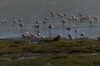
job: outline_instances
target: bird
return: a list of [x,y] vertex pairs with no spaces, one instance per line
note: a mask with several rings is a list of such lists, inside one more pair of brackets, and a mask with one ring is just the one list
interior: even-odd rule
[[48,17],[45,17],[45,20],[48,20]]
[[17,21],[18,20],[14,20],[15,25]]
[[46,24],[48,22],[45,20],[44,19],[43,24]]
[[41,36],[41,39],[45,39],[45,36]]
[[24,19],[19,19],[19,22],[22,22],[23,20]]
[[52,11],[51,14],[54,18],[55,14],[54,11],[53,13]]
[[82,31],[81,36],[84,36],[84,33]]
[[18,25],[21,27],[23,27],[23,24],[21,23]]
[[93,19],[98,20],[98,17],[96,16],[93,17],[95,18]]
[[72,39],[72,34],[68,34],[69,39]]
[[66,27],[64,25],[66,21],[65,19],[62,19],[62,27]]
[[36,24],[40,23],[38,22],[40,21],[36,21]]
[[49,34],[50,38],[52,33],[51,32],[51,28],[52,28],[54,27],[50,24],[48,28],[49,28],[50,36]]
[[60,34],[58,34],[57,37],[62,38],[62,35]]
[[78,30],[76,28],[75,31],[76,36],[77,38],[77,34]]
[[68,30],[68,34],[69,34],[70,28],[65,28]]

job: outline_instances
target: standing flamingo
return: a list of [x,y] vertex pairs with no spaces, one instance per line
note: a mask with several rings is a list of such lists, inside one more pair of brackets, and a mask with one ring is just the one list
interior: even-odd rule
[[67,28],[68,32],[68,36],[69,34],[70,28]]
[[67,13],[64,13],[64,16],[67,16]]
[[75,23],[77,29],[78,23],[77,25],[78,18],[76,16],[74,20],[77,21]]
[[4,21],[1,21],[1,24],[4,24]]
[[26,39],[32,38],[31,37],[28,32],[26,32],[22,34],[22,37]]
[[21,23],[18,25],[21,27],[23,27],[23,24]]
[[73,19],[69,18],[69,25],[71,28],[71,20]]
[[67,28],[68,32],[69,35],[70,28]]
[[42,22],[45,24],[48,22],[46,20]]
[[62,14],[66,17],[65,18],[66,20],[67,13]]
[[19,22],[22,22],[23,20],[24,19],[19,19]]
[[92,31],[91,33],[92,29],[92,20],[89,21],[90,25],[90,37],[91,35]]
[[81,36],[84,37],[84,33],[82,31]]
[[36,33],[39,29],[40,25],[36,24],[35,27],[35,28]]
[[14,20],[15,25],[17,21],[18,20]]
[[98,17],[96,16],[93,17],[95,18],[93,19],[98,20]]
[[62,38],[62,35],[60,34],[58,34],[57,37]]
[[40,21],[36,21],[36,24],[40,23],[38,22]]
[[53,13],[52,11],[51,14],[54,18],[55,14],[54,11]]
[[64,25],[66,21],[65,19],[62,19],[62,27],[66,27]]
[[49,28],[50,36],[49,34],[50,38],[52,36],[51,29],[54,27],[50,24],[48,28]]
[[41,40],[42,38],[44,41],[45,37],[46,36],[41,36]]
[[40,32],[37,33],[38,39],[40,36]]
[[58,13],[58,17],[59,16],[62,14]]
[[61,20],[63,19],[63,14],[60,14]]
[[17,20],[14,20],[14,24],[13,27],[17,26],[16,25]]
[[92,20],[90,20],[89,22],[90,24],[90,28],[92,25]]
[[95,22],[97,22],[98,18],[97,16],[94,16]]
[[77,34],[78,30],[76,29],[75,28],[75,33],[77,39]]
[[69,39],[72,39],[72,34],[68,34]]
[[[23,31],[23,26],[24,26],[21,22],[19,25],[21,28],[22,33]],[[15,27],[15,26],[16,25],[12,26]]]
[[73,22],[75,20],[75,16],[73,14],[72,18]]
[[48,20],[48,17],[45,17],[45,20]]

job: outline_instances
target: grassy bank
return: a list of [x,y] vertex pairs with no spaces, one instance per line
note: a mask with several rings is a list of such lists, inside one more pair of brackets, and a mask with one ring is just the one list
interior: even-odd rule
[[40,41],[40,42],[36,44],[27,42],[28,41],[14,41],[0,40],[0,56],[1,56],[0,60],[0,64],[3,66],[3,65],[8,66],[6,65],[15,66],[81,66],[79,65],[84,66],[100,66],[100,41],[96,40],[81,40],[83,41],[68,40],[62,39],[58,41],[52,41],[48,39],[49,40]]

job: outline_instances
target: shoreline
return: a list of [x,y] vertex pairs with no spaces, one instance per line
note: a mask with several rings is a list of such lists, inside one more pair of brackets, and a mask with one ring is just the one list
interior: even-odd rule
[[[72,37],[73,40],[98,40],[98,37],[78,37],[76,38]],[[22,40],[22,41],[26,39],[22,37],[3,37],[1,38],[0,39],[1,40]],[[44,39],[51,39],[55,37],[53,37],[47,37]],[[60,38],[62,39],[69,40],[68,38]],[[26,38],[27,40],[31,40],[31,38]],[[39,39],[41,39],[40,37]]]

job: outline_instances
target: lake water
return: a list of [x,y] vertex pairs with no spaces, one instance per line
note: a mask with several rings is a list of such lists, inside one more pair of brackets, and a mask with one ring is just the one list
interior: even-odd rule
[[[75,33],[74,30],[77,29],[78,29],[78,31],[77,36],[80,37],[80,33],[83,32],[87,38],[89,36],[96,37],[100,36],[100,19],[99,21],[100,15],[100,0],[0,0],[0,20],[2,21],[7,20],[7,23],[5,24],[1,24],[0,22],[0,37],[20,37],[24,32],[35,33],[36,33],[36,28],[34,27],[36,24],[37,19],[39,22],[40,27],[39,30],[41,30],[41,35],[43,35],[47,37],[49,36],[49,29],[48,27],[51,23],[53,26],[53,28],[51,30],[52,36],[56,36],[58,34],[62,34],[62,36],[67,38],[68,34],[68,31],[65,29],[69,27],[72,29],[69,32],[70,33],[75,37]],[[85,21],[81,23],[80,23],[79,19],[77,22],[73,21],[72,20],[70,24],[69,22],[69,18],[74,15],[78,18],[79,18],[79,13],[82,13],[84,15],[90,15],[90,20],[91,20],[94,22],[90,25],[89,21]],[[65,17],[63,17],[66,21],[65,25],[64,23],[65,28],[62,27],[62,25],[61,18],[56,15],[59,13],[63,13],[61,14],[67,13],[67,16]],[[19,25],[20,23],[18,21],[20,18],[23,19],[22,24],[23,22],[23,27],[20,27]],[[47,24],[43,24],[43,22],[45,19],[45,17],[48,17],[48,22]],[[94,20],[93,16],[97,16],[98,18],[98,20],[96,21]],[[51,12],[53,12],[55,13],[55,17],[52,17]],[[18,20],[17,21],[16,25],[14,23],[14,20]],[[16,26],[14,27],[13,27],[14,25]]]

